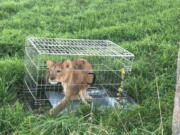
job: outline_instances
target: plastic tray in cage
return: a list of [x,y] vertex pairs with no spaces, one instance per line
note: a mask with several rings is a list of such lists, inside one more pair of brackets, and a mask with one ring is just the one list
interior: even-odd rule
[[[107,91],[108,90],[100,90],[94,89],[90,89],[89,91],[88,89],[88,93],[91,97],[92,95],[92,102],[91,102],[93,107],[98,107],[96,106],[105,107],[115,107],[117,105],[126,105],[128,101],[129,102],[127,98],[122,98],[122,100],[121,101],[117,101],[115,97],[110,97]],[[46,91],[46,95],[49,101],[52,106],[53,107],[54,107],[63,99],[64,95],[62,92],[48,91]],[[76,108],[79,104],[80,101],[79,100],[75,100],[70,104],[72,105],[70,105],[72,109]]]

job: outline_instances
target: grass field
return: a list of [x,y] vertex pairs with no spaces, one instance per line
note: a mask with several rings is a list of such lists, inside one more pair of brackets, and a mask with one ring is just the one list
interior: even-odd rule
[[[176,59],[179,46],[178,44],[180,32],[180,0],[86,0],[0,0],[0,135],[12,134],[17,135],[82,135],[94,134],[103,135],[171,135],[171,126],[173,105],[176,77]],[[46,114],[39,115],[25,110],[23,104],[16,94],[23,88],[23,78],[24,74],[23,59],[23,52],[26,36],[77,38],[100,39],[109,39],[120,45],[136,55],[131,76],[128,79],[129,83],[128,88],[128,92],[140,105],[130,108],[129,110],[113,109],[102,110],[97,108],[93,110],[84,106],[80,107],[76,113],[54,116],[50,116]]]

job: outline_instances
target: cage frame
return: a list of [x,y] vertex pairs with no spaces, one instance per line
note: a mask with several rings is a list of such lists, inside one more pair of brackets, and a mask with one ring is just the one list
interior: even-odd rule
[[[28,45],[32,46],[35,50],[38,55],[42,55],[61,56],[71,56],[86,57],[97,56],[97,55],[101,57],[115,57],[119,58],[128,63],[123,65],[125,70],[125,71],[129,73],[131,71],[134,58],[134,54],[123,48],[113,42],[109,40],[102,40],[82,39],[76,39],[56,38],[52,38],[34,37],[29,37],[26,39],[25,48],[25,64],[24,64],[26,75],[28,74],[31,77],[34,82],[36,86],[33,91],[28,85],[26,80],[26,76],[25,76],[24,80],[25,88],[29,92],[33,99],[35,104],[44,104],[44,101],[48,99],[40,99],[35,96],[33,96],[38,94],[38,89],[39,85],[37,80],[38,80],[39,73],[38,72],[36,80],[34,80],[33,79],[29,70],[28,70],[26,61],[29,57],[31,63],[34,65],[37,71],[43,66],[39,63],[37,64],[31,59],[31,55],[30,57],[28,51]],[[96,49],[102,49],[106,48],[106,52],[103,51],[105,50],[100,50],[95,53],[91,53],[93,52],[87,54],[83,53],[77,53],[77,50],[71,51],[70,53],[66,53],[70,50],[67,51],[67,47],[72,48],[74,47],[73,41],[74,42],[81,45],[77,46],[82,49],[82,48],[86,47],[91,50]],[[63,53],[59,52],[60,51],[55,51],[55,53],[53,53],[49,50],[55,49],[53,47],[57,48],[57,46],[61,48],[62,47],[66,48],[65,49]],[[58,43],[62,42],[62,41],[66,43],[64,45],[58,44]],[[99,44],[104,45],[103,47],[99,46]],[[44,84],[45,86],[51,84]],[[107,54],[107,52],[110,53],[112,54]],[[111,68],[110,71],[113,71]],[[94,70],[92,71],[96,71],[98,70]],[[39,57],[38,60],[36,61],[39,61]],[[117,70],[114,70],[115,71],[117,72]],[[54,43],[51,42],[55,41],[54,42]],[[50,48],[47,47],[50,46]],[[120,83],[116,84],[119,85],[119,84]]]

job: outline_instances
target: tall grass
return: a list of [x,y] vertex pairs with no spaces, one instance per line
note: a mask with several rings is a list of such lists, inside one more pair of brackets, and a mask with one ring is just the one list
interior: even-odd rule
[[[86,134],[139,135],[154,135],[159,134],[170,135],[174,92],[175,88],[176,64],[177,52],[179,47],[178,43],[180,33],[179,28],[180,8],[178,0],[94,0],[37,0],[0,0],[0,134],[28,135],[39,134],[47,135],[52,134],[69,134],[73,135]],[[91,110],[91,108],[81,106],[76,113],[72,113],[63,115],[61,114],[53,117],[46,114],[38,115],[25,111],[22,103],[17,96],[17,92],[21,92],[23,85],[23,50],[25,42],[25,38],[31,35],[35,36],[50,37],[79,38],[98,39],[108,39],[114,41],[135,54],[136,57],[131,75],[127,78],[129,83],[128,88],[128,94],[134,98],[139,104],[139,106],[133,106],[126,110],[110,108],[103,110],[99,108]]]

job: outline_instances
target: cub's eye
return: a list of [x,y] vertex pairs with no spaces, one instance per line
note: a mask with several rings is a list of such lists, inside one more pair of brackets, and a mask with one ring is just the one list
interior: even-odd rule
[[58,73],[62,72],[60,71],[62,70],[57,70]]

